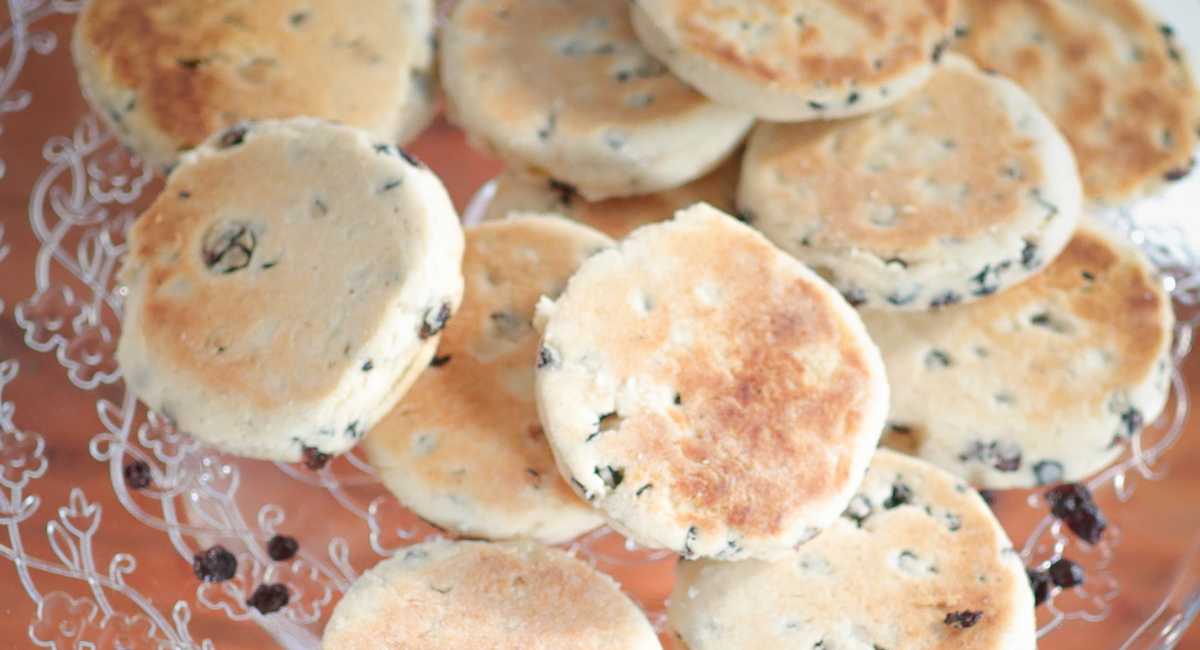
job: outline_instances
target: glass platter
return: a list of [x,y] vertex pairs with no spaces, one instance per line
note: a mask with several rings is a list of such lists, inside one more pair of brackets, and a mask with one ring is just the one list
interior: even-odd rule
[[[318,473],[293,465],[240,460],[213,452],[150,415],[125,390],[113,359],[123,299],[113,282],[129,225],[162,182],[125,153],[89,112],[78,91],[66,44],[78,0],[6,0],[0,19],[0,648],[110,649],[316,648],[325,619],[356,575],[400,547],[441,534],[401,507],[382,488],[359,452],[348,454]],[[1043,650],[1147,650],[1173,647],[1200,606],[1200,470],[1200,422],[1186,418],[1190,384],[1200,385],[1200,359],[1187,356],[1200,312],[1200,223],[1200,173],[1158,197],[1107,215],[1163,267],[1179,313],[1173,397],[1164,417],[1135,440],[1120,463],[1089,481],[1113,526],[1105,542],[1094,548],[1081,545],[1050,519],[1038,493],[1000,493],[995,509],[1030,566],[1064,554],[1087,567],[1088,584],[1059,594],[1039,611]],[[603,529],[568,545],[573,552],[614,576],[660,627],[675,555],[629,548],[620,536]],[[478,190],[500,167],[467,149],[458,131],[439,121],[410,148],[441,175],[468,220],[478,217],[488,193]],[[192,554],[217,542],[239,554],[238,576],[223,584],[201,584],[191,573]],[[1151,1],[1193,53],[1200,53],[1200,4],[1192,0]],[[293,596],[283,612],[263,616],[244,603],[257,583],[284,582]],[[297,537],[301,551],[291,563],[270,562],[263,545],[276,531]],[[135,458],[151,466],[155,488],[132,493],[122,481],[122,467]]]

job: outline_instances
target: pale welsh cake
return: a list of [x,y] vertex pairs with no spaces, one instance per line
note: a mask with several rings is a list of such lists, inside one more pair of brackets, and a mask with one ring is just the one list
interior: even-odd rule
[[1050,119],[1014,83],[980,71],[965,58],[949,55],[927,84],[900,103],[869,116],[847,120],[757,126],[748,146],[738,193],[740,213],[774,243],[817,270],[856,305],[879,309],[920,311],[973,301],[1014,285],[1037,273],[1063,249],[1082,212],[1082,189],[1071,150]]
[[558,213],[592,227],[618,240],[639,226],[671,218],[676,211],[698,202],[705,202],[725,212],[735,212],[741,155],[731,157],[710,173],[681,187],[648,195],[592,202],[582,197],[574,188],[559,182],[528,176],[508,169],[498,177],[494,194],[487,207],[484,219],[501,218],[513,211],[541,211]]
[[348,450],[386,413],[431,361],[440,333],[461,302],[463,233],[445,188],[430,170],[391,144],[377,143],[364,131],[305,118],[240,125],[219,133],[183,158],[152,205],[134,222],[120,278],[127,289],[117,358],[128,388],[147,405],[193,436],[226,452],[250,458],[309,462]]
[[647,618],[612,579],[563,551],[526,542],[495,543],[434,541],[404,548],[360,576],[337,604],[324,630],[320,650],[661,650],[661,645]]
[[637,0],[631,3],[634,28],[644,45],[679,77],[714,100],[752,113],[763,120],[789,122],[838,118],[870,113],[899,100],[925,83],[938,63],[950,39],[957,0],[778,0],[771,2],[743,2],[728,0]]
[[465,230],[466,246],[463,265],[465,292],[461,308],[443,332],[433,367],[425,372],[391,413],[372,429],[364,444],[372,466],[385,485],[401,502],[428,521],[461,536],[497,539],[524,537],[548,543],[561,543],[602,525],[603,517],[575,493],[558,474],[554,458],[539,421],[534,391],[534,374],[539,335],[530,324],[540,296],[557,297],[576,268],[590,255],[615,243],[594,229],[558,216],[517,213],[507,219],[484,222]]
[[845,509],[876,446],[885,418],[889,393],[881,360],[857,313],[820,277],[741,222],[702,203],[667,221],[640,227],[613,248],[585,260],[557,302],[541,301],[536,325],[542,329],[536,383],[539,413],[561,471],[578,493],[602,510],[613,527],[644,547],[669,548],[687,557],[714,557],[731,560],[780,554],[814,537]]
[[1035,650],[1037,643],[1034,599],[1021,558],[980,494],[954,477],[922,461],[880,449],[846,512],[827,530],[795,552],[776,561],[721,562],[706,560],[681,562],[676,569],[677,580],[669,599],[668,624],[688,650],[757,650],[773,648],[892,650]]
[[1040,274],[1010,290],[976,303],[925,314],[863,313],[868,330],[881,349],[893,389],[889,424],[883,443],[921,457],[978,486],[995,489],[1026,488],[1061,481],[1080,481],[1109,465],[1125,451],[1128,439],[1159,417],[1169,393],[1174,318],[1171,301],[1153,264],[1130,241],[1088,216],[1058,259]]
[[96,113],[116,136],[153,168],[168,169],[183,151],[196,146],[213,133],[241,122],[307,116],[334,120],[367,130],[381,142],[403,142],[415,136],[432,116],[433,0],[105,0],[88,0],[83,6],[73,32],[71,48],[83,92]]
[[678,80],[637,41],[629,21],[629,3],[625,0],[463,0],[456,5],[442,34],[441,69],[449,116],[465,130],[472,144],[503,159],[508,165],[528,175],[550,178],[572,186],[588,200],[648,194],[683,185],[711,171],[741,143],[754,118],[742,110],[716,104]]
[[1188,64],[1188,55],[1171,29],[1137,0],[961,0],[959,21],[961,38],[953,47],[977,61],[981,66],[1012,78],[1034,97],[1059,126],[1075,150],[1088,198],[1102,204],[1120,203],[1154,193],[1191,172],[1200,135],[1200,93]]

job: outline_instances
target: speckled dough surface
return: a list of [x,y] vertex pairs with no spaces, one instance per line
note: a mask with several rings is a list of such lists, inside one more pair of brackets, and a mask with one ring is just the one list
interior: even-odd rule
[[1082,189],[1070,148],[1049,119],[1016,84],[980,71],[964,58],[949,55],[927,85],[900,103],[875,114],[848,121],[756,126],[747,149],[738,199],[743,216],[779,246],[813,267],[840,289],[853,304],[882,309],[916,311],[969,302],[1012,286],[1038,272],[1064,247],[1081,215]]
[[948,44],[957,0],[638,0],[632,4],[633,25],[645,46],[685,81],[713,99],[751,112],[764,120],[789,122],[867,114],[898,100],[926,82]]
[[610,238],[590,228],[557,216],[517,214],[508,219],[488,222],[467,229],[463,272],[466,285],[462,307],[444,330],[433,367],[423,374],[398,406],[371,431],[364,444],[373,467],[389,490],[424,519],[462,535],[495,539],[527,537],[548,543],[564,542],[603,524],[601,515],[576,495],[559,475],[538,419],[534,390],[534,371],[539,337],[531,323],[536,302],[543,295],[557,297],[576,268],[588,256],[615,243]]
[[616,239],[622,238],[637,227],[671,218],[674,212],[698,202],[705,202],[725,212],[734,212],[741,156],[735,155],[708,174],[684,186],[649,195],[592,202],[588,201],[569,186],[508,171],[498,178],[495,194],[489,203],[485,219],[501,218],[513,211],[542,211],[559,213],[597,229]]
[[589,200],[646,194],[680,186],[712,170],[740,143],[754,120],[747,112],[715,104],[680,81],[642,47],[631,30],[627,0],[461,0],[451,16],[442,37],[442,73],[449,115],[468,132],[472,144],[504,159],[510,165],[534,176],[549,177],[573,186]]
[[1088,197],[1107,204],[1125,201],[1160,190],[1167,182],[1181,178],[1191,170],[1200,128],[1200,93],[1187,63],[1187,56],[1170,27],[1163,24],[1137,0],[962,0],[959,21],[964,37],[954,46],[984,67],[1013,78],[1032,95],[1060,127],[1074,149]]
[[[911,650],[1034,650],[1037,644],[1033,595],[1020,557],[993,514],[977,493],[948,474],[918,460],[885,450],[877,452],[864,482],[845,513],[832,527],[788,557],[772,562],[754,561],[727,563],[704,560],[682,562],[676,567],[677,581],[670,598],[669,624],[692,650],[756,650],[768,648]],[[964,612],[980,614],[970,626],[951,625],[945,617]]]
[[363,574],[337,604],[323,634],[321,650],[562,650],[661,650],[661,645],[645,616],[611,579],[562,551],[529,543],[500,543],[436,541],[407,547]]
[[863,313],[868,329],[882,351],[894,391],[885,444],[922,457],[978,485],[1002,489],[1081,480],[1116,460],[1124,451],[1126,439],[1159,416],[1168,395],[1173,312],[1157,271],[1132,243],[1088,217],[1061,256],[1041,274],[1004,293],[979,302],[927,314]]
[[368,131],[385,143],[414,137],[431,115],[433,48],[433,0],[97,0],[87,1],[73,32],[72,51],[83,91],[96,112],[119,138],[153,167],[168,168],[183,150],[192,148],[213,133],[240,122],[306,116],[336,120]]
[[571,279],[559,301],[540,303],[537,324],[543,331],[537,376],[538,410],[562,472],[579,493],[603,510],[613,526],[643,546],[672,549],[686,556],[732,559],[779,554],[813,537],[844,509],[877,443],[884,422],[888,392],[881,361],[856,312],[827,283],[750,228],[705,204],[680,211],[673,220],[641,227],[613,248],[589,258]]
[[299,461],[306,447],[329,455],[346,451],[389,410],[430,361],[442,328],[462,300],[462,229],[444,187],[433,173],[393,145],[375,144],[365,132],[305,118],[239,126],[218,134],[184,157],[159,196],[133,226],[120,280],[129,287],[117,355],[127,385],[143,402],[201,440],[240,456],[286,461]]

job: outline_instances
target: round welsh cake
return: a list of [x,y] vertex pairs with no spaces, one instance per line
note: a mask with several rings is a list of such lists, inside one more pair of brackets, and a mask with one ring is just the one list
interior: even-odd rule
[[918,311],[971,301],[1001,290],[1035,274],[1064,247],[1081,214],[1082,189],[1070,147],[1051,121],[1016,84],[982,72],[964,58],[949,55],[927,84],[900,103],[875,114],[850,120],[757,126],[746,151],[738,200],[743,216],[779,246],[813,267],[840,289],[852,303],[875,308]]
[[845,514],[826,531],[787,557],[774,561],[718,562],[706,560],[681,562],[676,569],[677,581],[669,600],[669,625],[690,650],[755,650],[763,648],[841,648],[927,650],[1034,650],[1037,644],[1034,599],[1021,559],[992,512],[976,491],[927,463],[886,450],[880,450]]
[[866,326],[883,353],[893,390],[885,444],[920,456],[977,485],[990,488],[1026,488],[1058,481],[1079,481],[1119,458],[1128,438],[1159,416],[1167,400],[1174,317],[1171,302],[1154,267],[1133,244],[1097,221],[1087,217],[1060,257],[1042,273],[1006,292],[982,301],[925,314],[863,313]]
[[732,156],[715,170],[696,180],[677,188],[647,195],[592,202],[585,199],[574,188],[558,182],[507,171],[498,178],[494,195],[488,204],[486,218],[500,218],[513,211],[545,211],[558,213],[597,229],[616,239],[622,238],[639,226],[668,219],[677,211],[698,202],[705,202],[725,212],[734,212],[741,154]]
[[578,497],[558,474],[554,458],[539,423],[534,392],[534,371],[539,338],[531,323],[536,302],[542,294],[557,298],[570,276],[586,257],[614,243],[600,232],[558,216],[518,214],[504,220],[488,221],[467,229],[463,271],[466,285],[462,307],[444,331],[431,369],[424,373],[397,407],[372,429],[364,444],[373,467],[389,490],[421,517],[461,535],[494,539],[526,537],[549,543],[563,542],[601,525],[604,520],[595,509]]
[[159,196],[133,226],[121,277],[128,289],[117,355],[127,386],[143,402],[201,440],[235,455],[292,462],[346,451],[389,410],[430,361],[442,329],[461,301],[463,232],[444,187],[433,173],[393,145],[376,144],[364,131],[303,118],[241,125],[217,134],[182,159]]
[[633,24],[643,44],[686,82],[714,100],[746,110],[765,120],[788,122],[843,117],[869,113],[901,99],[929,79],[949,40],[957,0],[752,0],[639,0],[631,3]]
[[537,399],[542,421],[562,472],[578,492],[604,512],[613,527],[643,546],[671,549],[689,557],[740,558],[778,554],[809,539],[839,516],[860,480],[884,425],[888,392],[881,361],[856,312],[825,281],[747,226],[709,206],[700,204],[679,212],[673,220],[639,227],[617,246],[587,259],[555,303],[540,303],[538,324],[543,331],[537,366]]
[[1152,15],[1140,0],[1113,0],[1078,2],[1059,0],[961,0],[959,21],[962,38],[953,46],[985,68],[998,71],[1019,83],[1057,123],[1074,149],[1088,198],[1105,203],[1119,203],[1152,193],[1190,173],[1200,136],[1200,95],[1185,52],[1171,28]]
[[612,579],[562,551],[526,542],[495,543],[434,541],[407,547],[364,573],[338,602],[324,631],[320,650],[402,649],[407,650],[614,650],[661,650],[661,644],[644,614],[621,591]]
[[442,37],[442,74],[449,114],[465,129],[473,144],[504,159],[512,167],[569,184],[590,200],[652,193],[685,184],[712,170],[741,142],[754,120],[747,112],[715,104],[680,81],[648,53],[636,39],[629,22],[627,0],[461,0],[453,11]]
[[180,152],[196,146],[210,134],[239,122],[306,116],[335,120],[370,131],[374,137],[387,143],[414,136],[430,118],[430,79],[433,63],[433,0],[88,0],[73,32],[72,50],[82,89],[95,111],[120,140],[152,167],[166,168],[175,163]]

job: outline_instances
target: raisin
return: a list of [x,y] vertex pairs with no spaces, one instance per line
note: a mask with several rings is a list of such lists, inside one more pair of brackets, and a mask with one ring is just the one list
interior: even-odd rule
[[150,468],[148,464],[141,460],[133,460],[124,466],[123,471],[124,480],[127,486],[132,489],[143,489],[150,486],[152,481],[152,477]]
[[538,354],[538,358],[536,364],[536,368],[541,368],[549,366],[553,367],[557,366],[558,362],[554,350],[548,347],[540,347]]
[[938,367],[947,367],[951,365],[951,361],[948,355],[941,351],[937,350],[931,350],[927,355],[925,361],[925,366],[929,368]]
[[1140,411],[1133,407],[1129,407],[1121,416],[1122,422],[1126,430],[1127,437],[1132,437],[1144,426],[1144,419]]
[[1014,443],[1008,442],[993,442],[989,449],[992,460],[993,467],[1002,472],[1010,472],[1017,471],[1021,466],[1022,453],[1019,446]]
[[1037,257],[1038,249],[1037,245],[1033,241],[1025,240],[1025,245],[1021,254],[1021,263],[1024,268],[1028,270],[1033,270],[1039,265],[1039,261]]
[[816,111],[822,111],[826,109],[826,107],[824,104],[814,101],[809,101],[808,106],[812,109]]
[[319,470],[325,467],[331,459],[331,455],[321,452],[319,449],[305,446],[302,449],[304,465],[309,469],[315,471]]
[[226,274],[245,268],[249,265],[256,246],[256,238],[252,230],[245,224],[237,222],[229,222],[220,227],[210,229],[203,244],[204,263],[207,268]]
[[243,143],[248,130],[246,126],[242,125],[236,125],[225,130],[221,135],[218,142],[221,148],[227,148],[239,145]]
[[256,609],[263,614],[269,614],[281,610],[289,602],[289,593],[287,587],[282,583],[259,585],[251,596],[246,602],[247,605]]
[[863,494],[856,494],[851,500],[846,509],[841,516],[854,521],[857,527],[861,528],[864,521],[870,517],[872,513],[872,507],[870,502]]
[[610,467],[596,467],[594,470],[595,474],[602,479],[608,489],[616,489],[623,481],[624,477],[624,473],[622,469]]
[[1077,483],[1069,483],[1054,487],[1045,493],[1050,507],[1051,514],[1065,523],[1067,527],[1081,539],[1095,545],[1101,540],[1107,527],[1107,520],[1092,498],[1090,491],[1084,485]]
[[977,285],[971,292],[975,295],[981,297],[996,293],[999,289],[999,277],[1002,267],[993,267],[990,265],[987,265],[977,274],[969,279]]
[[374,369],[374,364],[370,359],[363,364],[362,368],[361,368],[363,372],[368,372]]
[[201,580],[205,582],[222,582],[233,578],[237,569],[237,559],[233,554],[223,547],[218,545],[201,552],[195,554],[193,560],[193,573]]
[[905,295],[898,293],[893,293],[886,296],[886,300],[890,303],[897,306],[903,306],[911,303],[916,300],[919,295],[919,290],[914,290],[912,294]]
[[268,555],[273,561],[284,561],[292,559],[298,550],[298,543],[293,537],[276,534],[267,543],[266,547]]
[[1033,471],[1038,485],[1046,485],[1060,481],[1063,477],[1063,468],[1060,463],[1053,461],[1043,461],[1036,463],[1033,467]]
[[965,610],[961,611],[947,613],[943,622],[947,625],[957,628],[964,629],[972,627],[977,624],[983,614],[983,611],[972,610]]
[[1065,559],[1060,559],[1052,564],[1047,571],[1050,580],[1056,585],[1063,588],[1069,588],[1084,584],[1086,573],[1083,567],[1073,561]]
[[446,364],[451,360],[451,355],[446,355],[444,356],[436,356],[431,359],[430,366],[435,368],[444,366]]
[[397,148],[398,152],[401,158],[411,165],[420,169],[425,169],[425,164],[414,155],[402,148]]
[[843,292],[844,299],[849,303],[851,307],[857,307],[866,303],[867,299],[864,292],[860,289],[856,288]]
[[569,184],[551,178],[548,182],[550,190],[556,194],[557,199],[557,203],[564,207],[570,207],[572,195],[576,192],[576,188]]
[[932,62],[936,64],[941,60],[946,50],[949,46],[949,39],[943,40],[936,44],[931,56]]
[[1047,572],[1036,570],[1027,570],[1027,574],[1034,596],[1035,606],[1041,605],[1049,598],[1052,587],[1051,580]]
[[859,93],[853,92],[847,96],[846,103],[847,106],[853,105],[859,101],[860,97]]
[[432,309],[427,310],[420,329],[419,335],[422,340],[427,339],[437,334],[443,330],[451,316],[451,303],[443,303],[435,315]]
[[693,526],[689,528],[686,532],[681,555],[686,559],[690,559],[694,558],[691,546],[696,539],[698,532],[697,528]]
[[952,291],[948,291],[933,298],[930,303],[930,309],[937,309],[951,306],[961,301],[961,296]]
[[1167,171],[1164,175],[1164,179],[1167,181],[1172,182],[1180,180],[1188,176],[1195,166],[1196,164],[1196,158],[1192,157],[1184,166]]
[[892,509],[902,505],[910,503],[912,495],[910,488],[901,483],[895,483],[892,488],[892,493],[883,503],[884,509]]

